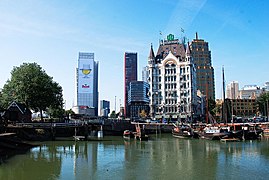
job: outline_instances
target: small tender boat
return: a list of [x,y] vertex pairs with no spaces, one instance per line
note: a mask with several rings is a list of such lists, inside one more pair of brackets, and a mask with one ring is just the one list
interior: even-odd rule
[[85,140],[85,136],[73,136],[74,140],[77,141]]
[[144,125],[143,124],[143,128],[141,129],[139,124],[137,124],[135,125],[136,129],[136,132],[134,134],[134,138],[137,140],[143,141],[147,141],[149,138],[149,137],[146,133]]
[[132,138],[134,138],[134,133],[133,132],[129,130],[125,130],[123,133],[123,138],[128,140]]

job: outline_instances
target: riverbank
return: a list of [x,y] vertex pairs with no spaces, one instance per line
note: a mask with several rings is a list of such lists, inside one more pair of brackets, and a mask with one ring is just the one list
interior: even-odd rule
[[32,148],[38,145],[36,145],[26,142],[25,142],[19,138],[17,136],[15,133],[3,133],[1,134],[0,135],[0,164],[4,162],[9,158],[15,155],[20,154],[26,153],[28,151]]

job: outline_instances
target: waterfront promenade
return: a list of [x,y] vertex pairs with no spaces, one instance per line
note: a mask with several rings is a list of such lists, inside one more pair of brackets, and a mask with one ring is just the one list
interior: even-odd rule
[[[35,129],[43,129],[49,132],[51,132],[55,135],[65,136],[70,135],[75,135],[75,129],[79,133],[85,134],[86,133],[90,134],[93,131],[103,131],[105,135],[122,135],[124,130],[135,130],[135,125],[140,125],[140,127],[145,129],[149,133],[171,133],[172,129],[175,125],[172,123],[144,123],[132,122],[128,120],[107,120],[98,119],[94,120],[87,121],[75,120],[70,120],[67,122],[42,122],[24,123],[20,123],[10,124],[6,127],[8,132],[17,132],[23,130],[29,131]],[[261,122],[255,123],[249,122],[251,123],[218,123],[214,125],[219,126],[242,126],[244,125],[259,126],[263,129],[269,127],[269,122]],[[201,123],[198,125],[207,125],[202,123]],[[86,132],[84,131],[86,127]]]

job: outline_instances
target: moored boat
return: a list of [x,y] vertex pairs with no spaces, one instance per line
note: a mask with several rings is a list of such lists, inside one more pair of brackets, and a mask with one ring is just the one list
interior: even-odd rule
[[243,139],[243,130],[241,125],[239,123],[238,125],[234,124],[230,127],[230,131],[229,131],[231,134],[232,138],[235,138],[241,140]]
[[193,137],[194,133],[193,135],[193,131],[192,129],[189,125],[185,125],[183,124],[181,125],[173,125],[175,126],[172,130],[172,134],[174,137],[181,138],[189,138]]
[[265,128],[263,131],[263,136],[265,137],[269,137],[269,128]]
[[206,126],[204,129],[199,132],[199,134],[200,138],[204,139],[213,140],[219,140],[223,138],[227,138],[231,136],[231,135],[226,128],[224,128],[216,126]]
[[263,131],[259,126],[246,124],[247,125],[242,126],[243,132],[243,139],[246,140],[254,140],[262,138],[261,137],[261,133],[262,135]]

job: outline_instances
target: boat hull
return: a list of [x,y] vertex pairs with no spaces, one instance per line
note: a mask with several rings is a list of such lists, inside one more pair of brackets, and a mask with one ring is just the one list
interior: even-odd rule
[[192,138],[193,136],[193,134],[187,133],[180,133],[172,132],[173,137],[180,138]]

